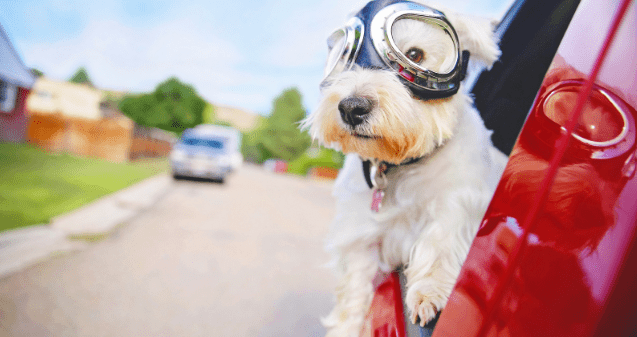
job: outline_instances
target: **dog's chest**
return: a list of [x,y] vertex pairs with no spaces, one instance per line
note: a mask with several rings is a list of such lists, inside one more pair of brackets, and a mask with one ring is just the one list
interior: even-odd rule
[[418,195],[416,191],[409,192],[403,188],[395,188],[398,186],[392,186],[385,190],[385,194],[383,200],[383,205],[376,218],[378,225],[381,250],[381,259],[392,268],[408,263],[410,252],[417,239],[431,226],[434,215],[430,213],[431,206],[436,202],[434,198],[423,194],[421,190]]

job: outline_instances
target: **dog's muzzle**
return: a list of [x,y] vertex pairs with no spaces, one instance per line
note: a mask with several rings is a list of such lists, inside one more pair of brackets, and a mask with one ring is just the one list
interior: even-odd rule
[[[327,85],[333,76],[351,69],[354,64],[370,69],[384,69],[394,71],[399,78],[412,92],[416,96],[422,99],[439,98],[453,96],[458,90],[461,82],[464,78],[470,52],[461,50],[456,31],[443,13],[429,7],[408,1],[386,0],[378,0],[370,2],[353,17],[347,23],[344,27],[335,31],[328,39],[328,56],[322,86]],[[402,20],[418,20],[434,29],[442,30],[453,44],[455,51],[455,64],[448,73],[437,73],[421,66],[416,62],[422,55],[422,51],[411,49],[402,52],[397,46],[393,36],[392,29],[393,25]]]

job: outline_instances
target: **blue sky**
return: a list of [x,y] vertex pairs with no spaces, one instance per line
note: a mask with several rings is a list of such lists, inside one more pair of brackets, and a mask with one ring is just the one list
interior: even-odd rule
[[[81,66],[86,68],[93,82],[100,88],[138,92],[152,91],[157,84],[171,76],[193,85],[201,96],[213,103],[233,106],[263,114],[269,113],[273,98],[289,87],[297,87],[303,95],[305,107],[309,110],[315,109],[319,99],[318,85],[322,77],[326,47],[325,38],[336,28],[344,23],[348,15],[367,2],[363,0],[315,0],[309,1],[275,0],[253,1],[243,0],[217,1],[115,0],[86,1],[72,0],[0,0],[0,22],[27,66],[37,68],[53,79],[66,80]],[[444,5],[455,10],[496,18],[503,14],[511,0],[445,0]]]

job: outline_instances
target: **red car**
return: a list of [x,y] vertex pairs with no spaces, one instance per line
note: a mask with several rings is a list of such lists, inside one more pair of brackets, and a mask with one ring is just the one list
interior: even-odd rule
[[637,184],[636,170],[637,68],[637,4],[632,0],[516,1],[497,29],[503,53],[500,62],[479,77],[472,89],[487,128],[494,129],[493,143],[509,156],[509,161],[479,230],[449,301],[437,320],[422,328],[405,323],[399,272],[392,274],[377,290],[363,335],[368,336],[590,336],[637,336]]

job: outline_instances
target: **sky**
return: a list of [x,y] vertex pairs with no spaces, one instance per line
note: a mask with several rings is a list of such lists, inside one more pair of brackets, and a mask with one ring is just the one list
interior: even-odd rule
[[[326,40],[330,33],[344,24],[349,14],[355,13],[367,0],[264,0],[260,1],[238,0],[225,1],[107,0],[94,1],[66,0],[0,0],[0,22],[26,66],[36,68],[52,79],[67,80],[81,67],[85,67],[91,80],[98,88],[136,93],[152,91],[159,83],[173,76],[194,87],[198,94],[211,103],[231,106],[266,115],[271,111],[273,99],[287,88],[296,87],[301,91],[305,108],[310,111],[317,107],[320,95],[319,86],[327,53]],[[495,18],[502,16],[512,0],[446,0],[443,5],[454,10]]]

